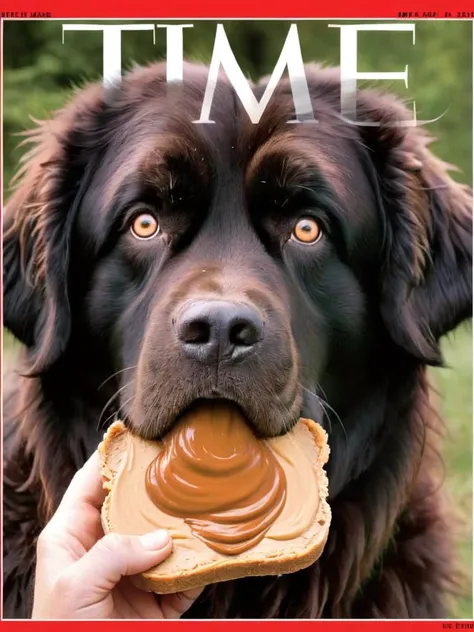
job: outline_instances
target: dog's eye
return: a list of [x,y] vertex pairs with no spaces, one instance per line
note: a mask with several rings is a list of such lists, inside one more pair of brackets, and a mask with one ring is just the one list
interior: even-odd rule
[[322,237],[322,230],[317,221],[312,218],[301,218],[296,224],[292,234],[292,239],[305,244],[314,244]]
[[150,239],[154,237],[159,233],[160,227],[155,217],[150,213],[141,213],[135,216],[130,226],[130,229],[134,237],[141,239]]

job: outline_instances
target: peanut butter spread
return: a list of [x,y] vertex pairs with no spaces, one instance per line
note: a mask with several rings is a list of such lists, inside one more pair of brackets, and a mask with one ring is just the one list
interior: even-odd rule
[[286,498],[286,479],[283,469],[266,443],[258,440],[237,410],[221,404],[203,406],[184,417],[177,426],[165,439],[162,451],[147,468],[146,485],[149,496],[157,507],[164,512],[184,519],[191,528],[192,532],[214,550],[227,555],[237,554],[249,549],[260,541],[282,511]]
[[305,424],[299,423],[288,433],[280,437],[259,441],[235,409],[220,404],[206,405],[185,416],[162,442],[145,441],[130,433],[125,436],[121,447],[120,460],[111,493],[108,519],[114,531],[122,533],[143,534],[158,528],[166,528],[173,539],[175,551],[182,551],[182,556],[191,555],[198,565],[201,558],[208,561],[211,549],[214,561],[245,551],[258,544],[263,553],[272,550],[271,541],[292,540],[304,534],[315,518],[319,505],[317,472],[314,462],[314,440]]

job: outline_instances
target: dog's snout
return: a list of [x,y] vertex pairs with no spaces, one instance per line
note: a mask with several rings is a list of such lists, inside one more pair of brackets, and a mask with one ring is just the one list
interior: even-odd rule
[[185,354],[204,363],[213,363],[220,359],[235,360],[240,359],[252,353],[255,349],[257,343],[263,338],[264,322],[258,311],[250,306],[228,301],[215,301],[199,300],[191,303],[181,311],[176,324],[177,334]]

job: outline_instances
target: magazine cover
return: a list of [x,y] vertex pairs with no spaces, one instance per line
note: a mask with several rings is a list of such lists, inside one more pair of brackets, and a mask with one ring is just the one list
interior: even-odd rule
[[2,626],[26,620],[63,621],[137,620],[192,620],[204,630],[218,620],[286,621],[289,628],[316,620],[375,623],[459,629],[472,627],[472,455],[472,326],[473,24],[470,13],[448,9],[360,17],[353,11],[330,19],[176,19],[171,6],[117,20],[112,6],[109,14],[14,10],[2,12],[2,527]]

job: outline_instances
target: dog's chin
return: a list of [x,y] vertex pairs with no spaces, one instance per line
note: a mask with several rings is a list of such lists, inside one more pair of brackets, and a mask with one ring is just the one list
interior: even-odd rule
[[282,416],[282,412],[287,412],[271,406],[256,410],[242,402],[216,395],[200,397],[191,400],[175,411],[159,411],[158,415],[147,414],[138,416],[136,410],[132,410],[121,418],[132,433],[146,440],[162,440],[176,425],[183,417],[204,406],[218,403],[222,406],[225,406],[245,420],[258,438],[269,438],[284,435],[294,427],[301,415],[301,410],[297,408],[297,414]]

